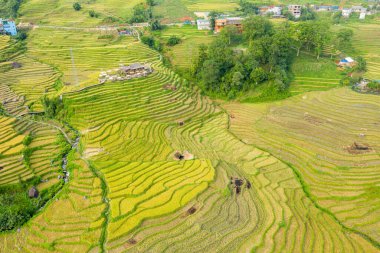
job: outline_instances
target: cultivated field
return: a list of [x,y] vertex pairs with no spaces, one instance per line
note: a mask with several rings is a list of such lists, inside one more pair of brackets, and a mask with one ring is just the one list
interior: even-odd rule
[[291,69],[294,75],[294,79],[290,85],[290,91],[292,95],[296,95],[302,93],[311,91],[315,91],[328,90],[335,87],[339,86],[339,82],[342,77],[335,64],[331,59],[322,58],[318,61],[316,61],[315,56],[307,54],[309,52],[301,52],[300,56],[296,57]]
[[[64,87],[51,96],[61,94],[67,109],[67,122],[81,134],[79,149],[69,156],[70,181],[56,197],[18,232],[0,235],[0,251],[50,252],[84,251],[95,252],[106,250],[110,252],[193,252],[197,251],[214,252],[254,251],[259,252],[292,252],[311,251],[378,252],[377,248],[363,234],[375,239],[375,220],[359,220],[360,214],[347,208],[349,204],[361,203],[360,196],[351,201],[341,202],[325,193],[330,185],[328,179],[319,189],[306,168],[300,172],[255,145],[270,149],[264,140],[276,142],[272,135],[256,143],[247,142],[256,133],[240,114],[248,111],[247,119],[255,119],[262,111],[252,113],[247,109],[238,110],[233,118],[213,102],[188,86],[187,82],[162,65],[159,54],[132,39],[119,40],[115,38],[104,41],[98,39],[98,34],[80,31],[54,31],[58,39],[54,39],[50,30],[36,29],[30,33],[27,55],[63,74]],[[363,158],[342,152],[338,158],[368,163],[360,180],[355,181],[350,168],[342,170],[339,184],[350,178],[350,186],[363,192],[376,181],[376,134],[369,122],[363,127],[371,149]],[[148,77],[96,85],[98,72],[136,61],[150,63],[154,71]],[[377,101],[369,96],[362,122],[371,118],[377,107]],[[191,154],[184,160],[178,161],[174,155],[176,151]],[[337,122],[342,116],[339,111],[328,117]],[[310,109],[306,118],[313,123],[314,111]],[[346,216],[338,216],[339,212],[332,207],[340,206]],[[299,109],[295,100],[289,100],[295,112]],[[350,191],[346,187],[340,191],[336,186],[337,195]],[[237,187],[235,180],[241,179],[242,185]],[[227,105],[227,110],[233,110],[235,105]],[[353,143],[354,139],[347,139],[347,146]],[[374,196],[369,203],[378,204]],[[342,97],[355,96],[348,92]],[[344,122],[344,126],[352,126],[350,122]],[[348,135],[355,128],[347,128]],[[242,123],[235,128],[234,121]],[[333,100],[335,92],[328,96]],[[351,106],[356,110],[363,106]],[[310,106],[317,100],[312,98]],[[317,176],[328,174],[320,172]]]
[[169,27],[161,32],[161,36],[165,42],[170,36],[176,36],[181,38],[181,43],[172,47],[170,46],[167,54],[171,60],[174,67],[182,71],[187,71],[190,69],[191,65],[196,58],[198,53],[199,46],[202,44],[206,45],[212,41],[214,37],[209,31],[201,31],[197,30],[196,26],[184,26],[180,27]]
[[366,72],[365,77],[374,80],[380,80],[380,49],[379,45],[380,37],[379,21],[378,23],[370,24],[350,25],[349,28],[352,28],[354,32],[354,37],[353,41],[354,47],[358,50],[360,55],[361,55],[366,59],[368,71]]
[[346,88],[342,88],[324,92],[315,92],[297,96],[286,101],[272,104],[253,105],[225,104],[227,111],[235,116],[231,121],[230,128],[243,142],[261,147],[288,163],[297,174],[310,198],[322,209],[338,220],[346,227],[364,234],[376,241],[380,241],[379,185],[380,179],[379,174],[380,164],[379,160],[380,140],[379,130],[380,120],[380,101],[378,96],[365,95],[356,93]]

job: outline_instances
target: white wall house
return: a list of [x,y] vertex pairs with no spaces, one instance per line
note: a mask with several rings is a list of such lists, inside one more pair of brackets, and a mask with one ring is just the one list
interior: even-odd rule
[[300,5],[288,5],[288,9],[291,14],[296,18],[299,18],[301,16],[301,12],[302,6]]
[[282,11],[282,7],[278,6],[272,6],[266,11],[269,12],[273,13],[273,15],[281,15]]
[[343,9],[342,10],[342,16],[346,18],[347,18],[351,15],[352,11],[353,10],[345,8]]
[[366,15],[366,12],[361,12],[359,16],[359,19],[364,20]]
[[210,20],[202,19],[198,19],[197,22],[197,26],[198,30],[211,30],[211,25]]
[[1,19],[0,17],[0,32],[8,33],[9,34],[13,36],[17,35],[17,31],[15,22],[13,20]]

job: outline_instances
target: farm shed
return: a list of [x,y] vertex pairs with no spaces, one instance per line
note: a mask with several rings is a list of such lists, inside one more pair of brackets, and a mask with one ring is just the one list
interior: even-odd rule
[[39,194],[38,190],[34,187],[34,186],[30,188],[28,192],[28,196],[31,198],[37,198]]

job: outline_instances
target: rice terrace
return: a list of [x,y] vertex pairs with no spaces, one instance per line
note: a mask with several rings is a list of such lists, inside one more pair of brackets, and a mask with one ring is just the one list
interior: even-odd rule
[[380,252],[380,2],[376,0],[317,1],[189,0],[70,0],[0,0],[0,253],[17,252],[286,252]]

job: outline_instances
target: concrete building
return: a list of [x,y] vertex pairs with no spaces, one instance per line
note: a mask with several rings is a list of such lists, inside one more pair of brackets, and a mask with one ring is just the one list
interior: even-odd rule
[[300,5],[288,5],[288,9],[291,14],[296,18],[299,18],[301,16],[301,12],[302,6]]
[[271,13],[273,15],[277,15],[275,16],[281,15],[282,11],[282,7],[280,6],[261,6],[260,8],[259,6],[259,11],[261,15],[268,15],[266,14]]
[[209,13],[211,12],[194,12],[194,14],[197,18],[204,19],[208,19]]
[[198,30],[211,30],[211,24],[209,20],[205,19],[198,19],[197,22],[197,26]]
[[328,11],[337,11],[339,10],[339,6],[325,5],[317,5],[313,7],[315,8],[314,9],[319,12]]
[[0,33],[4,33],[9,34],[13,36],[17,35],[17,30],[15,22],[13,20],[1,19],[0,17]]
[[352,6],[351,8],[352,12],[356,13],[360,13],[368,11],[367,10],[367,8],[360,6]]
[[359,19],[364,20],[366,15],[366,12],[361,12],[359,16]]
[[342,16],[346,18],[349,18],[350,14],[351,16],[352,10],[351,9],[345,8],[343,9],[342,10]]
[[240,17],[229,17],[225,18],[215,19],[215,32],[218,33],[226,26],[235,26],[240,31],[238,32],[242,32],[243,26],[242,28],[242,23],[244,19]]

